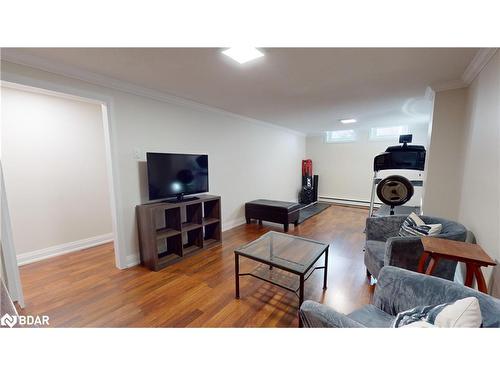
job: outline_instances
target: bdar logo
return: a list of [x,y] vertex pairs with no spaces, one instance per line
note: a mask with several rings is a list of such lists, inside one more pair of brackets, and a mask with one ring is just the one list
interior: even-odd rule
[[0,320],[0,325],[5,326],[7,326],[11,328],[17,323],[17,316],[11,316],[10,314],[6,313],[5,316],[4,314]]
[[49,325],[49,317],[45,315],[39,316],[40,315],[35,316],[29,315],[21,315],[17,316],[6,313],[0,320],[0,326],[7,326],[11,328],[15,326],[27,326],[36,327],[44,325],[47,326]]

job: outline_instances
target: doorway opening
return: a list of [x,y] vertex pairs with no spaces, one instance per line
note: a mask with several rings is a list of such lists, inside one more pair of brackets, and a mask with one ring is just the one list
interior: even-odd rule
[[68,253],[82,250],[105,244],[111,244],[114,250],[116,267],[125,268],[124,258],[120,250],[117,232],[117,215],[116,178],[113,174],[112,163],[111,126],[108,101],[2,81],[2,161],[16,257],[18,265],[23,265]]

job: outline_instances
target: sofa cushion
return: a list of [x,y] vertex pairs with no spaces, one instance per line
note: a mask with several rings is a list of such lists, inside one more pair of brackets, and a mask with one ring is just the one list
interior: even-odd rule
[[367,327],[374,328],[386,328],[391,327],[395,317],[388,314],[382,310],[379,309],[373,305],[366,305],[361,308],[347,315],[351,319],[358,322],[363,325]]
[[383,241],[379,241],[369,240],[366,241],[364,258],[364,262],[368,271],[374,276],[372,277],[378,278],[378,274],[380,270],[384,265],[384,261],[386,248],[386,243]]

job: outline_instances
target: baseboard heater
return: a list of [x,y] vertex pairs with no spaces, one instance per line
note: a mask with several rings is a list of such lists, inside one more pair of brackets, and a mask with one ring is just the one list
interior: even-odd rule
[[[323,196],[319,196],[319,199],[331,201],[335,203],[338,203],[352,205],[364,206],[369,207],[370,203],[370,201],[366,200],[360,200],[344,198],[333,197]],[[379,203],[374,203],[375,207],[379,207],[382,205]]]

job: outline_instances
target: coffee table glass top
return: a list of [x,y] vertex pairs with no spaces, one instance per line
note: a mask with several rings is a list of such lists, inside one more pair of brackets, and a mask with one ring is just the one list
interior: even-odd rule
[[281,267],[299,273],[304,273],[315,263],[328,246],[327,244],[304,238],[284,234],[278,232],[270,231],[256,240],[245,245],[235,250],[235,253],[252,258],[270,263],[276,266]]

